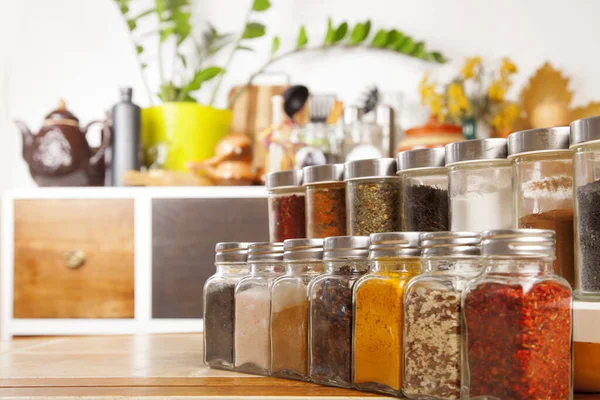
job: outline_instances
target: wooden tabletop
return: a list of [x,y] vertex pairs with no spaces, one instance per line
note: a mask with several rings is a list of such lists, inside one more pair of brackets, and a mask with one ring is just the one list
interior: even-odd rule
[[[202,363],[202,334],[179,334],[171,335],[30,338],[15,339],[11,342],[0,342],[0,399],[55,399],[84,398],[121,399],[126,398],[197,399],[202,398],[237,399],[251,396],[294,399],[305,397],[322,399],[338,399],[385,398],[379,396],[348,390],[318,386],[313,384],[213,370],[204,367]],[[600,395],[577,395],[578,400],[600,400]]]

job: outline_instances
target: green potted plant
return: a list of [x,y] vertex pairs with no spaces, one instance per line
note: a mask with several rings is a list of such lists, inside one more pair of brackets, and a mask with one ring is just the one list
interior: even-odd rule
[[[128,27],[145,88],[150,99],[150,107],[142,111],[142,140],[148,160],[157,159],[156,151],[162,154],[159,162],[163,168],[171,170],[185,170],[187,162],[202,160],[212,156],[215,144],[229,131],[232,117],[230,110],[214,108],[214,104],[225,73],[230,70],[236,51],[253,51],[249,42],[266,35],[266,26],[253,20],[254,15],[269,9],[271,5],[270,0],[252,0],[241,30],[236,34],[223,34],[210,24],[202,33],[201,40],[192,34],[191,15],[191,0],[154,0],[150,8],[134,12],[130,7],[132,0],[115,0]],[[447,60],[441,53],[428,51],[424,43],[416,40],[396,29],[379,29],[372,36],[371,21],[360,22],[351,27],[346,21],[335,26],[330,18],[325,37],[320,45],[308,46],[309,40],[305,27],[300,27],[295,47],[286,51],[280,51],[280,40],[276,35],[272,40],[272,50],[267,60],[230,99],[229,106],[250,85],[256,76],[281,59],[306,51],[326,51],[332,48],[366,48],[394,52],[430,62],[443,63]],[[156,68],[160,85],[154,95],[148,82],[147,48],[150,40],[156,45]],[[207,105],[201,105],[197,98],[205,83],[217,79]],[[221,66],[210,63],[214,55],[223,51],[228,51],[225,64]],[[141,33],[139,26],[151,22],[157,27],[150,32]],[[166,74],[165,62],[170,62],[170,76]],[[154,105],[154,97],[159,99],[162,104]]]

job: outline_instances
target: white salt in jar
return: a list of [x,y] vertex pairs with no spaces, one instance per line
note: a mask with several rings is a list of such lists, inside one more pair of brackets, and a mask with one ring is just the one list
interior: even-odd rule
[[506,139],[496,138],[463,141],[446,145],[446,165],[449,171],[450,226],[452,231],[472,231],[477,232],[495,229],[512,229],[516,227],[516,219],[513,202],[512,173],[511,162],[507,159],[507,146]]

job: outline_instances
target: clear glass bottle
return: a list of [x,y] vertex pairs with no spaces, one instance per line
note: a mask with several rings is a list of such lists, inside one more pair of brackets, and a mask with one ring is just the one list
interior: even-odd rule
[[481,234],[472,232],[433,232],[421,234],[421,245],[423,249],[422,261],[423,273],[410,281],[404,291],[404,348],[403,393],[407,398],[420,399],[425,398],[451,400],[459,399],[461,390],[461,295],[467,284],[481,272],[482,260],[480,254]]
[[524,400],[537,399],[572,399],[572,291],[567,281],[553,272],[554,248],[555,235],[553,231],[530,229],[484,231],[482,241],[482,255],[485,261],[485,271],[467,285],[462,297],[464,321],[462,382],[464,398],[484,398]]
[[401,180],[402,202],[402,231],[406,232],[411,231],[429,232],[434,231],[449,231],[448,180],[448,172],[445,166],[445,148],[425,148],[401,152],[397,155],[398,173]]
[[401,199],[400,180],[396,175],[396,160],[391,158],[374,159],[353,161],[345,164],[344,178],[346,182],[347,234],[354,236],[367,236],[373,233],[390,232],[396,232],[401,230]]
[[306,237],[305,230],[305,189],[302,185],[303,174],[301,170],[291,170],[269,173],[266,177],[266,186],[268,191],[269,225],[270,241],[275,242],[282,242],[287,239],[302,238]]
[[212,368],[225,369],[232,369],[234,361],[234,312],[235,308],[234,297],[235,285],[248,273],[247,256],[248,243],[234,242],[223,242],[216,245],[215,265],[217,270],[215,274],[208,279],[204,286],[204,310],[203,314],[204,328],[204,364]]
[[402,387],[403,297],[404,289],[410,279],[421,272],[420,258],[421,252],[419,232],[405,232],[403,233],[379,233],[370,235],[369,259],[371,263],[371,271],[358,280],[354,286],[353,293],[354,318],[353,323],[353,383],[355,388],[365,391],[400,396]]
[[574,288],[574,222],[573,199],[573,153],[569,149],[569,127],[553,127],[555,128],[534,129],[516,132],[508,136],[508,145],[509,159],[513,160],[513,168],[516,210],[519,228],[549,229],[556,232],[556,259],[554,264],[555,272],[564,277]]
[[268,376],[271,362],[270,326],[271,322],[271,288],[274,280],[284,272],[283,261],[283,243],[264,242],[264,243],[253,243],[249,245],[248,254],[248,262],[250,269],[249,275],[241,279],[235,287],[235,307],[234,364],[237,371]]
[[330,163],[334,163],[338,161],[338,156],[335,152],[336,148],[336,126],[323,123],[310,123],[303,126],[295,128],[292,132],[290,139],[291,143],[295,146],[294,165],[295,169],[301,169],[308,166],[323,165]]
[[368,259],[369,237],[328,237],[324,241],[324,261],[326,269],[326,273],[313,279],[309,285],[309,377],[312,382],[332,386],[348,388],[352,386],[351,378],[353,309],[352,302],[352,288],[357,279],[363,275],[368,270]]
[[453,143],[446,145],[446,165],[449,171],[450,227],[452,231],[472,231],[479,232],[492,229],[510,229],[516,227],[516,220],[513,203],[512,174],[511,162],[506,159],[507,155],[506,139],[493,138],[471,140]]
[[272,304],[271,309],[271,374],[277,377],[300,380],[308,380],[308,285],[311,280],[324,272],[323,259],[323,239],[289,239],[284,242],[284,264],[286,268],[286,273],[274,281],[271,291]]
[[587,301],[600,301],[600,234],[600,213],[599,209],[600,199],[600,117],[579,119],[570,124],[570,137],[571,149],[575,151],[573,160],[574,166],[575,225],[575,255],[576,259],[575,268],[575,294],[577,298]]
[[307,167],[303,169],[304,180],[304,185],[306,188],[306,233],[308,238],[321,238],[346,235],[346,202],[345,183],[343,182],[344,164],[331,164],[327,165]]

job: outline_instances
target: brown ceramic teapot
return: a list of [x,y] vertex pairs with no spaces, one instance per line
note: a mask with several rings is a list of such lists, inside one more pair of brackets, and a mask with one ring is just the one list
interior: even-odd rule
[[[92,121],[82,131],[79,126],[79,120],[70,112],[66,108],[65,103],[61,100],[57,109],[48,114],[40,131],[34,135],[22,121],[15,121],[23,137],[23,157],[28,164],[31,175],[35,182],[40,186],[103,186],[105,171],[104,154],[110,142],[110,132],[105,121]],[[86,133],[91,126],[99,123],[103,124],[102,137],[102,145],[94,152],[90,147],[86,138]]]

